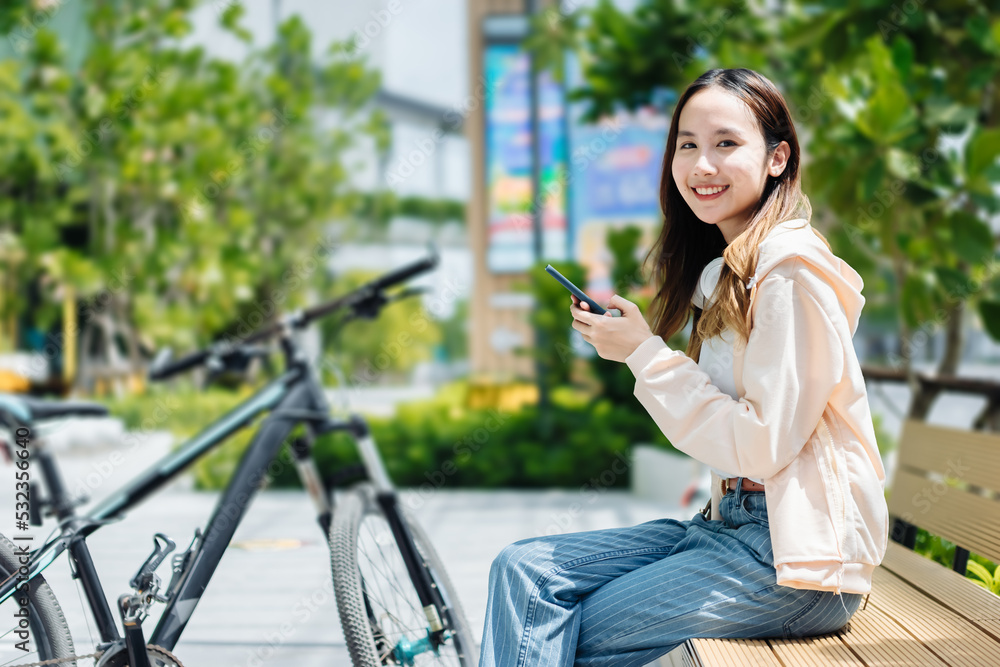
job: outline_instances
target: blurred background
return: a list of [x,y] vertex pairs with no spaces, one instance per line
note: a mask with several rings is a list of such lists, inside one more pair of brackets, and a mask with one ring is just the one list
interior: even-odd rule
[[[772,79],[786,97],[804,153],[803,186],[813,205],[813,223],[864,279],[867,304],[854,343],[864,367],[881,448],[889,466],[902,421],[909,417],[969,429],[1000,429],[1000,84],[1000,9],[985,1],[745,0],[741,2],[470,0],[6,0],[0,17],[0,391],[97,399],[109,403],[117,427],[76,431],[65,447],[95,447],[114,428],[182,441],[223,414],[281,368],[257,361],[242,375],[207,383],[203,370],[159,386],[144,379],[153,356],[166,346],[180,353],[251,332],[291,310],[320,303],[438,248],[441,265],[417,281],[427,292],[386,309],[375,321],[317,325],[307,341],[333,402],[367,414],[394,481],[412,489],[617,489],[689,509],[704,492],[704,473],[674,452],[633,396],[628,367],[602,360],[571,329],[567,294],[541,270],[549,262],[600,301],[617,292],[645,307],[651,296],[641,264],[662,222],[657,203],[660,168],[673,102],[689,83],[712,67],[749,67]],[[190,483],[204,491],[221,488],[250,438],[248,431],[198,465]],[[330,436],[315,451],[324,472],[357,460],[351,442]],[[290,465],[269,480],[277,488],[298,486]],[[683,348],[686,330],[667,343]]]

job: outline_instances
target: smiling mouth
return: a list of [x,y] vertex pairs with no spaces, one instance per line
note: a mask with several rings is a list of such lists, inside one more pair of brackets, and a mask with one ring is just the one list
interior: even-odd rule
[[730,186],[727,185],[721,190],[713,194],[703,195],[699,193],[692,187],[692,191],[699,200],[710,200],[716,198],[720,196],[728,190]]

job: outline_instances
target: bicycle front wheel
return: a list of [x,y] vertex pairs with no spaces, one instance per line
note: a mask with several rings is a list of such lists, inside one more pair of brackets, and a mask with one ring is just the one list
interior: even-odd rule
[[335,596],[349,652],[355,667],[380,667],[384,665],[442,665],[471,667],[479,663],[474,639],[454,589],[439,558],[425,533],[405,509],[401,508],[402,518],[412,535],[418,551],[444,601],[445,609],[440,610],[447,640],[435,649],[430,640],[430,627],[394,536],[370,485],[360,485],[337,502],[330,537]]
[[[23,595],[18,591],[0,605],[0,659],[0,665],[14,667],[20,665],[58,658],[65,658],[74,655],[74,648],[68,627],[60,606],[47,583],[40,575],[32,579],[28,587],[26,611],[27,619],[20,615],[22,607],[20,603]],[[20,566],[19,558],[15,556],[15,546],[4,536],[0,534],[0,580],[5,582],[16,577]],[[60,667],[75,667],[75,660],[60,663]],[[27,637],[19,634],[26,631]]]

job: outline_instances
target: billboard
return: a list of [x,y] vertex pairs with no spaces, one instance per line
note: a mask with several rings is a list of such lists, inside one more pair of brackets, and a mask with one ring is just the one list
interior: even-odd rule
[[562,260],[568,258],[566,183],[566,125],[564,95],[561,87],[545,72],[538,77],[541,196],[536,198],[532,194],[532,150],[530,126],[529,58],[516,43],[496,43],[486,45],[484,57],[484,74],[486,81],[485,122],[485,141],[487,212],[487,266],[494,273],[514,273],[526,271],[535,262],[534,247],[533,206],[536,201],[541,208],[543,261]]

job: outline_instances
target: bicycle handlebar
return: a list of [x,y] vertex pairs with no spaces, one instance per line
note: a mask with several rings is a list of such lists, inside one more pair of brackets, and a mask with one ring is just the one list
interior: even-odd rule
[[[439,255],[432,248],[432,254],[428,257],[384,275],[364,285],[348,295],[321,305],[305,310],[302,314],[302,325],[312,322],[346,306],[355,306],[370,299],[387,288],[403,282],[435,267],[439,261]],[[254,339],[252,334],[248,342]]]
[[[148,372],[148,378],[153,381],[162,380],[202,364],[212,353],[208,350],[202,350],[197,352],[190,354],[176,361],[168,362],[169,357],[162,359],[158,364],[155,358]],[[157,358],[163,357],[161,353]]]
[[439,255],[431,245],[431,255],[418,261],[386,274],[341,297],[305,310],[278,323],[258,330],[235,343],[224,341],[172,361],[162,353],[153,361],[148,373],[149,380],[162,380],[202,364],[214,354],[225,354],[235,349],[270,337],[282,331],[286,325],[299,330],[314,321],[344,308],[355,308],[371,303],[381,297],[384,290],[434,268],[439,263]]

